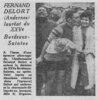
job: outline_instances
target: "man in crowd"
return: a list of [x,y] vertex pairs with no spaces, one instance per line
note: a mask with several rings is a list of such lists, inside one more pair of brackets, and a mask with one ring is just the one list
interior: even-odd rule
[[[44,44],[47,39],[48,36],[52,30],[56,25],[57,24],[53,22],[48,19],[48,13],[46,8],[44,7],[39,7],[37,11],[36,22],[36,57],[39,57],[40,54]],[[42,82],[43,84],[42,79],[43,81],[42,77],[45,77],[44,72],[42,72],[42,67],[40,64],[38,68],[37,66],[37,94],[40,95],[40,91],[42,83],[41,85]],[[43,74],[42,75],[42,76],[38,74],[39,73]]]
[[61,15],[60,11],[54,8],[54,10],[53,8],[51,12],[50,13],[50,19],[57,23],[58,20],[60,19]]
[[[70,88],[71,74],[72,58],[73,58],[69,52],[65,53],[66,52],[60,52],[56,54],[52,54],[52,55],[48,53],[46,53],[47,48],[51,42],[53,40],[59,38],[66,38],[72,41],[73,41],[73,28],[75,21],[76,21],[75,16],[76,11],[69,10],[71,11],[66,12],[66,23],[64,23],[60,25],[53,29],[48,38],[47,41],[46,41],[44,46],[40,55],[37,59],[37,63],[43,62],[44,58],[45,60],[45,62],[47,66],[45,66],[47,70],[47,81],[45,85],[45,91],[46,95],[53,95],[51,91],[52,91],[53,87],[53,83],[55,83],[55,79],[57,79],[56,84],[57,84],[56,89],[55,93],[56,92],[57,92],[56,95],[69,95],[73,94],[73,91],[71,87]],[[57,73],[57,77],[56,75]]]
[[56,23],[53,22],[48,19],[48,13],[46,8],[44,7],[40,7],[40,9],[39,7],[37,11],[36,22],[36,45],[37,43],[36,47],[37,53],[36,54],[37,58],[40,54],[43,46],[45,42],[51,31],[55,26],[56,28]]

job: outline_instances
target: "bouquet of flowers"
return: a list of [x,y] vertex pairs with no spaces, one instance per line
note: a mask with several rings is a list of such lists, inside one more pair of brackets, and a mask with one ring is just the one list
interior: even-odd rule
[[70,40],[66,38],[60,38],[52,40],[48,47],[46,51],[48,53],[56,53],[65,52],[68,51],[66,52],[71,52],[71,49],[75,49],[76,47],[74,43]]

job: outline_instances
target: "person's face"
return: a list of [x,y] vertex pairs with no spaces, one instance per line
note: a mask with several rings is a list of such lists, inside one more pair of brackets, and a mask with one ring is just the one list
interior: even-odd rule
[[79,13],[74,13],[73,16],[73,25],[79,26],[80,24],[80,17]]
[[90,23],[90,21],[88,17],[85,17],[81,18],[81,26],[84,27],[88,27]]
[[47,17],[48,13],[47,15],[47,11],[44,7],[40,7],[37,12],[38,17]]

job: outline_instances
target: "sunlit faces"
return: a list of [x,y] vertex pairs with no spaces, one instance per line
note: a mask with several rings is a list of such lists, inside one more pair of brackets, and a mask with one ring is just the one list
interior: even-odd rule
[[80,25],[80,14],[78,13],[74,13],[73,16],[73,24],[77,26]]
[[88,27],[90,25],[90,21],[88,17],[82,17],[81,20],[81,26],[84,27]]
[[46,17],[48,14],[46,8],[42,7],[40,7],[37,12],[37,15],[40,17]]

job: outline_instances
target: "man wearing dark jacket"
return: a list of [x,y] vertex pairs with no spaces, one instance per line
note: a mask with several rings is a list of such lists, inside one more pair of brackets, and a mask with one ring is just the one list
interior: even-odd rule
[[47,39],[47,38],[51,32],[54,27],[56,27],[56,23],[48,19],[48,15],[47,11],[45,7],[40,7],[40,9],[39,7],[37,11],[36,22],[36,57],[39,57],[40,54],[44,44]]
[[[52,30],[56,25],[56,23],[53,23],[55,22],[49,20],[48,18],[48,14],[46,8],[44,7],[40,7],[40,9],[39,7],[37,11],[36,22],[36,57],[39,57],[40,55],[45,42],[47,39]],[[40,95],[41,90],[40,92],[44,79],[45,80],[44,68],[43,67],[44,64],[39,65],[36,69],[36,75],[37,79],[36,77],[37,81],[36,80],[37,84],[37,95]]]

